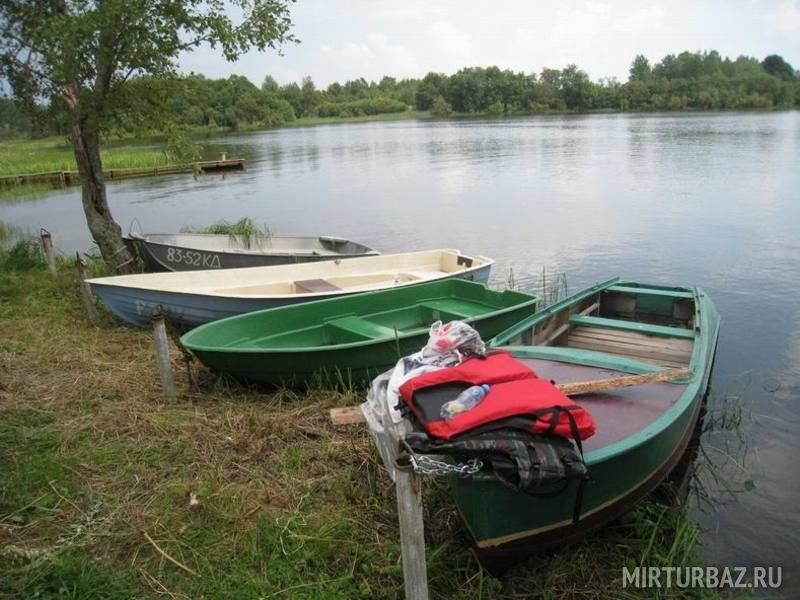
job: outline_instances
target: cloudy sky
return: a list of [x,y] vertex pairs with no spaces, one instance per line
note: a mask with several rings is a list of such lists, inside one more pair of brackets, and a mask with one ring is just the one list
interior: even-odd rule
[[496,65],[518,71],[539,72],[544,67],[559,68],[574,62],[596,79],[613,75],[624,81],[632,58],[640,52],[655,62],[669,52],[716,49],[722,54],[734,57],[743,54],[761,58],[775,52],[800,69],[800,0],[563,0],[559,1],[475,0],[300,0],[292,6],[293,30],[302,43],[285,47],[281,57],[276,52],[250,53],[235,63],[226,63],[216,52],[203,48],[181,58],[181,69],[218,77],[241,73],[258,85],[268,73],[284,84],[310,74],[318,86],[360,77],[378,81],[383,75],[419,77],[430,71],[452,73],[462,67]]

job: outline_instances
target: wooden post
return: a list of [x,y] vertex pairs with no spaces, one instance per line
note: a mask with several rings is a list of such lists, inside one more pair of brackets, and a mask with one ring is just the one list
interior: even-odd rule
[[227,159],[227,153],[225,152],[221,152],[220,155],[220,161],[226,161]]
[[171,366],[169,344],[166,329],[165,318],[159,306],[153,312],[151,316],[151,322],[153,329],[155,354],[161,382],[165,395],[169,398],[175,398],[176,392],[174,377]]
[[56,273],[55,259],[53,246],[51,233],[45,229],[40,229],[42,247],[44,252],[47,264],[48,270],[52,275]]
[[76,268],[78,275],[80,291],[83,302],[88,318],[91,323],[95,323],[99,320],[99,316],[90,287],[86,282],[86,278],[85,265],[78,252],[76,252]]
[[[396,470],[395,484],[397,500],[405,594],[406,600],[428,600],[428,588],[423,516],[421,492],[421,483],[417,475],[411,470],[406,471]],[[401,434],[396,424],[391,423],[388,432],[396,447]]]

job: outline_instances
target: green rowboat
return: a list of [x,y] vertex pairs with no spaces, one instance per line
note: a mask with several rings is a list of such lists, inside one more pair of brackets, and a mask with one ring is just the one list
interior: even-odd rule
[[719,316],[712,301],[698,288],[657,286],[614,280],[587,289],[534,315],[496,336],[489,345],[505,347],[542,377],[562,383],[596,380],[688,366],[693,375],[681,381],[652,383],[572,397],[591,412],[597,423],[597,434],[584,443],[585,459],[592,478],[584,488],[581,517],[576,525],[572,521],[577,484],[552,497],[534,496],[505,487],[487,473],[455,481],[452,486],[457,505],[476,546],[482,562],[490,568],[499,568],[549,545],[566,543],[617,518],[649,494],[667,477],[688,447],[709,382],[719,329]]
[[211,369],[250,381],[286,385],[309,384],[358,385],[392,366],[402,357],[417,351],[427,342],[430,325],[436,321],[462,320],[473,325],[486,340],[534,313],[537,301],[535,296],[510,290],[499,292],[487,289],[483,284],[454,279],[258,311],[205,324],[184,335],[180,341]]

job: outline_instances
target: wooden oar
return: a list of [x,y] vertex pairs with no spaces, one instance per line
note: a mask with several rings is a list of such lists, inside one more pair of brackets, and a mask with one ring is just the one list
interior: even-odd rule
[[[671,369],[638,375],[632,375],[582,382],[559,384],[555,386],[566,395],[571,396],[651,383],[668,381],[691,376],[692,372],[687,367],[677,369]],[[330,419],[334,425],[343,425],[359,423],[365,420],[359,406],[349,406],[351,407],[334,408],[330,410]]]

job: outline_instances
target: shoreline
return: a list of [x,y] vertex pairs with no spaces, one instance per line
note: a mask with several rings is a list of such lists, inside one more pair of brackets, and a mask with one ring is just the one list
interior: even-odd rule
[[[112,597],[140,597],[151,592],[153,574],[166,588],[191,597],[267,596],[283,594],[283,590],[311,586],[336,597],[393,597],[403,584],[395,495],[365,427],[334,427],[327,418],[328,408],[358,403],[362,392],[261,390],[218,379],[193,362],[191,385],[179,350],[170,343],[178,395],[167,400],[160,387],[152,348],[152,332],[122,327],[102,309],[99,323],[87,323],[72,262],[60,259],[58,272],[51,276],[41,265],[30,270],[0,270],[0,362],[4,375],[0,393],[0,469],[8,476],[0,482],[0,515],[7,523],[7,536],[0,540],[0,564],[8,566],[0,591],[29,598],[69,581],[77,598],[103,589]],[[423,489],[429,579],[433,597],[471,598],[484,594],[569,596],[579,580],[587,600],[614,597],[622,592],[622,569],[641,563],[659,565],[667,555],[680,567],[700,565],[698,529],[682,509],[647,500],[616,523],[567,547],[557,548],[511,569],[501,578],[492,577],[477,565],[451,498],[443,487],[426,480]],[[200,576],[166,563],[145,536]],[[652,589],[628,587],[624,596],[635,600],[652,597]],[[90,275],[104,275],[102,262],[89,261]],[[693,590],[674,590],[679,597],[688,597]],[[723,595],[708,589],[709,599]]]
[[[546,111],[528,114],[498,115],[487,113],[452,113],[446,116],[436,116],[427,111],[410,110],[400,113],[390,113],[352,117],[306,117],[275,127],[211,128],[203,127],[190,130],[192,139],[200,142],[220,136],[258,133],[330,125],[404,121],[458,121],[479,120],[508,121],[539,117],[573,117],[597,115],[693,115],[755,113],[796,112],[798,108],[778,109],[714,110],[689,109],[670,111],[619,111],[604,109],[589,111]],[[71,147],[64,136],[52,136],[45,138],[18,138],[0,142],[0,177],[11,178],[46,172],[73,171],[77,169]],[[165,153],[166,136],[158,134],[137,137],[109,139],[103,142],[101,152],[104,170],[133,169],[143,169],[175,166]],[[204,152],[201,160],[214,160],[210,154]]]

